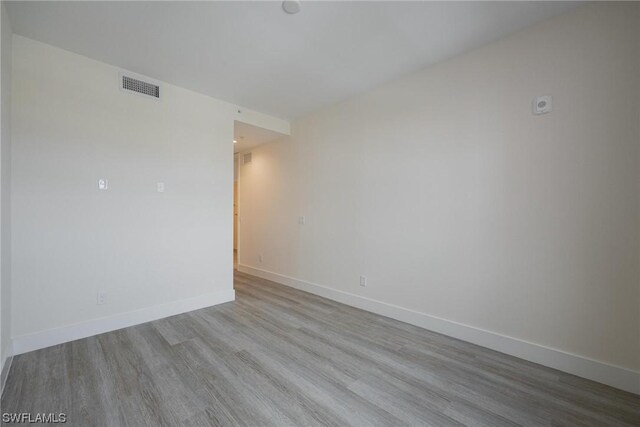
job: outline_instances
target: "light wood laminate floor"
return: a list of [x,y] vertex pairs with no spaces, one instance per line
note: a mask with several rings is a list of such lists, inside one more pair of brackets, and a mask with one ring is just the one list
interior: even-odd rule
[[163,425],[191,426],[226,425],[366,426],[371,425],[484,425],[493,427],[512,425],[592,425],[596,426],[640,425],[640,400],[638,396],[531,363],[241,273],[235,273],[236,301],[40,350],[15,357],[2,399],[2,412],[66,412],[69,425],[83,426],[104,425],[124,426]]

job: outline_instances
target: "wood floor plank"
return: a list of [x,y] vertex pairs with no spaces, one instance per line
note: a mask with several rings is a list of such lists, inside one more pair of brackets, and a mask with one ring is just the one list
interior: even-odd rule
[[391,425],[476,426],[640,426],[640,396],[625,392],[410,325],[245,274],[235,272],[236,301],[16,356],[13,362],[1,401],[3,413],[67,413],[68,425],[79,426],[387,426]]

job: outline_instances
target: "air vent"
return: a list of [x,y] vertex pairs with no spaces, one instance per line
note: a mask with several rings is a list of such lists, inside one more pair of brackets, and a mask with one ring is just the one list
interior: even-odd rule
[[243,156],[243,164],[246,164],[251,163],[252,159],[252,154],[250,151],[249,153],[245,153]]
[[121,89],[125,91],[132,92],[151,97],[158,99],[160,98],[160,86],[156,84],[141,80],[137,78],[132,77],[129,75],[121,74]]

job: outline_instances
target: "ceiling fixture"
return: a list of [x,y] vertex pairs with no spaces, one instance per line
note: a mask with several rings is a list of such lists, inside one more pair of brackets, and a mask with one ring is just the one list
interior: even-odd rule
[[282,7],[285,12],[289,14],[296,14],[300,11],[301,7],[300,2],[299,0],[286,0],[282,2]]
[[237,140],[234,139],[233,142],[234,144],[237,143]]

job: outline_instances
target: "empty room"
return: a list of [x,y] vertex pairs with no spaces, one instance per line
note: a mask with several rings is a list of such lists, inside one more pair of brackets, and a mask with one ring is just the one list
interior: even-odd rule
[[640,426],[640,2],[502,1],[0,1],[0,423],[8,425],[167,426]]

